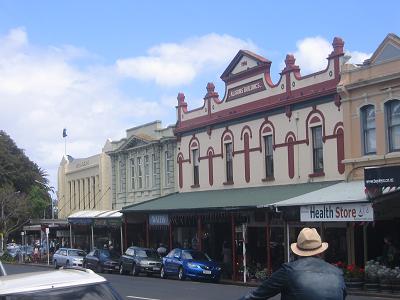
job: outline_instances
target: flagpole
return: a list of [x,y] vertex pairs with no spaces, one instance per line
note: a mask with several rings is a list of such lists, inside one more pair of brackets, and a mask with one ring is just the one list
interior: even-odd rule
[[66,155],[66,137],[64,137],[65,145],[65,157]]

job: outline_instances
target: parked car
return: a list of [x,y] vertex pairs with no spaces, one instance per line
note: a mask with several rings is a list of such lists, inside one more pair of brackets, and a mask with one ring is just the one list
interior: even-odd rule
[[170,275],[176,275],[180,280],[184,280],[187,277],[191,279],[202,279],[211,280],[215,282],[219,281],[221,273],[221,268],[218,263],[214,261],[205,253],[195,250],[188,250],[176,248],[171,251],[167,256],[163,258],[163,262],[160,274],[161,278],[165,278]]
[[66,268],[66,269],[18,274],[5,276],[0,277],[1,280],[0,299],[15,300],[27,300],[31,299],[40,300],[67,300],[71,299],[82,300],[92,299],[113,300],[122,300],[122,298],[111,286],[104,278],[96,274],[92,271],[81,268]]
[[86,254],[83,250],[78,249],[66,248],[60,248],[54,253],[53,258],[53,264],[56,269],[57,269],[62,266],[78,266],[82,267],[83,265],[83,259],[85,258]]
[[114,251],[110,251],[107,249],[96,249],[87,254],[83,262],[83,267],[91,269],[96,270],[96,272],[101,273],[105,271],[112,272],[119,271],[119,263],[120,255]]
[[140,273],[145,273],[148,275],[156,274],[160,274],[162,260],[156,250],[147,248],[135,247],[129,247],[126,251],[124,255],[121,256],[120,261],[120,274],[131,273],[134,277]]

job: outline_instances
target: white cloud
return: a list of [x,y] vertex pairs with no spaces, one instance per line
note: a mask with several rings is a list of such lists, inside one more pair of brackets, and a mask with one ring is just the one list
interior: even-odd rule
[[155,119],[159,119],[167,113],[175,113],[174,108],[169,112],[162,103],[124,94],[120,87],[120,77],[115,71],[115,66],[96,65],[92,60],[87,68],[78,67],[77,60],[96,57],[85,50],[68,45],[57,47],[51,46],[41,47],[30,43],[25,28],[15,28],[0,39],[0,128],[5,131],[16,141],[17,145],[25,150],[28,156],[40,166],[48,171],[52,185],[56,186],[56,172],[64,151],[64,142],[62,138],[62,129],[67,127],[68,135],[67,153],[77,157],[85,157],[99,153],[107,138],[121,138],[121,132],[127,128]]
[[[327,58],[329,54],[333,51],[333,48],[330,41],[318,36],[314,37],[308,37],[301,40],[296,43],[297,48],[294,54],[296,59],[296,63],[300,68],[303,75],[322,70],[327,67]],[[362,63],[366,59],[372,55],[358,51],[350,51],[345,53],[353,56],[350,60],[351,63]],[[281,66],[284,67],[284,64]]]
[[176,86],[190,83],[200,73],[206,69],[212,70],[225,65],[234,57],[238,50],[245,49],[257,51],[257,47],[250,41],[243,40],[227,35],[220,35],[214,33],[190,39],[184,41],[180,44],[172,43],[160,44],[148,50],[148,56],[143,56],[117,60],[117,70],[121,75],[141,80],[154,80],[159,86]]

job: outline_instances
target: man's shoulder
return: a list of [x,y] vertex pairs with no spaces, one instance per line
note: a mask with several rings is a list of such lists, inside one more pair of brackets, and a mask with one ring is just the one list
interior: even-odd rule
[[313,257],[304,257],[306,258],[301,258],[297,260],[283,265],[287,270],[300,270],[298,269],[304,270],[308,269],[313,270],[319,270],[323,269],[325,272],[334,273],[335,273],[341,276],[342,272],[340,269],[329,263],[328,263],[322,259]]

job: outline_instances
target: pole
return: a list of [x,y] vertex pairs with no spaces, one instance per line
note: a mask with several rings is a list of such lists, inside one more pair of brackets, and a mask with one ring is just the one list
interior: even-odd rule
[[47,226],[46,231],[46,236],[47,252],[47,262],[48,266],[50,264],[49,261],[49,229]]
[[363,241],[364,257],[364,267],[368,259],[368,247],[367,230],[368,223],[364,223],[363,226]]
[[94,232],[93,223],[91,226],[91,239],[92,251],[94,248]]
[[121,255],[125,254],[124,253],[123,240],[123,231],[122,222],[120,227],[120,231],[121,243],[120,241],[121,249]]
[[72,224],[68,224],[70,225],[70,241],[69,245],[70,243],[69,247],[72,248],[73,248],[72,243]]
[[290,233],[289,229],[290,230],[289,224],[286,220],[286,248],[287,252],[286,255],[287,255],[286,260],[287,258],[286,262],[290,262]]
[[243,282],[246,283],[247,281],[247,274],[246,257],[246,225],[244,222],[242,225],[242,237],[243,241],[242,245],[243,247]]

